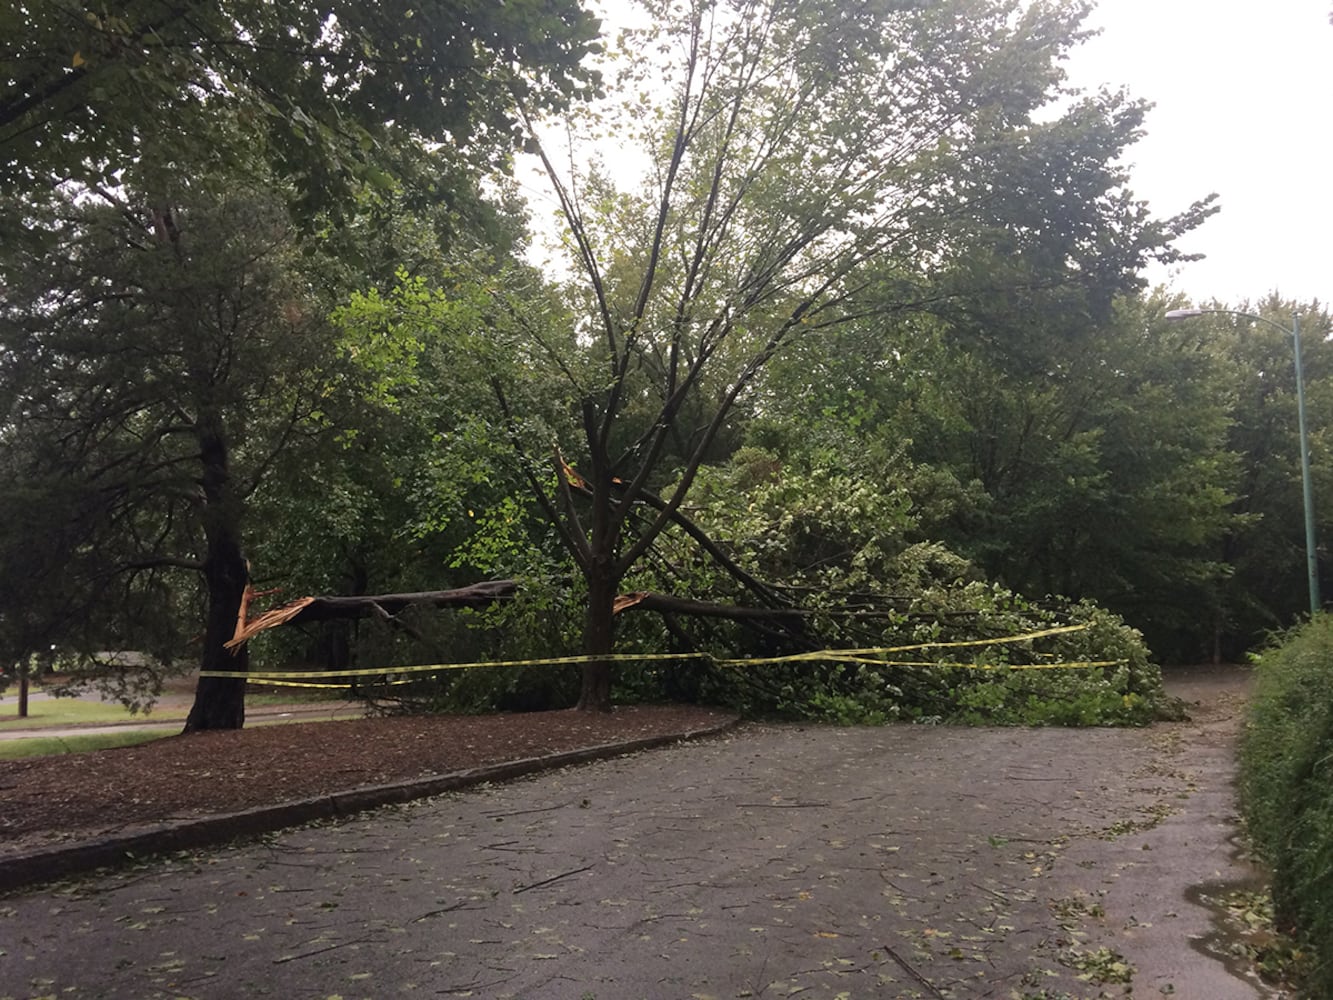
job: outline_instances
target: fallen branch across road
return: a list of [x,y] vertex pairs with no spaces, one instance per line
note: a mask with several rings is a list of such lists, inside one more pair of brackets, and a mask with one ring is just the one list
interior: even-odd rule
[[396,615],[407,608],[416,606],[442,608],[478,608],[513,596],[519,587],[515,580],[482,581],[451,590],[379,595],[305,597],[261,614],[238,625],[232,639],[226,643],[227,648],[234,649],[262,631],[284,625]]

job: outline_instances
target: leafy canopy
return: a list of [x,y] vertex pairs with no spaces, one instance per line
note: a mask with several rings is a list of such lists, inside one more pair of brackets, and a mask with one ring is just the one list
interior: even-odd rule
[[596,46],[598,22],[571,0],[385,0],[306,0],[277,4],[262,0],[134,0],[109,8],[68,0],[19,0],[0,11],[0,187],[41,192],[62,181],[110,185],[134,162],[165,168],[184,160],[230,170],[258,151],[282,174],[296,178],[302,196],[315,206],[332,202],[366,184],[383,187],[391,183],[385,160],[403,137],[486,158],[508,146],[514,135],[513,100],[543,109],[560,107],[572,96],[585,94],[597,81],[580,63]]

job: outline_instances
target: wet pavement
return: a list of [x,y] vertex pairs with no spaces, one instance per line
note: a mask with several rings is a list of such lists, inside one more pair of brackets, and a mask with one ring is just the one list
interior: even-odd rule
[[767,997],[836,998],[1038,998],[1169,995],[1212,1000],[1266,996],[1261,986],[1235,974],[1203,947],[1214,926],[1199,889],[1254,876],[1234,855],[1233,745],[1245,686],[1242,672],[1173,676],[1172,689],[1198,704],[1194,721],[1135,730],[991,729],[903,726],[874,729],[755,725],[709,741],[627,756],[383,810],[353,820],[289,831],[251,844],[147,861],[133,869],[0,898],[0,997],[205,998],[517,997],[562,1000]]

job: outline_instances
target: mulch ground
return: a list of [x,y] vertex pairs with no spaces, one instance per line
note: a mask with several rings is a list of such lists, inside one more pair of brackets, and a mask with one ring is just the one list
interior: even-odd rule
[[680,735],[724,723],[728,715],[695,706],[632,706],[603,715],[574,710],[487,716],[393,717],[278,725],[171,737],[132,747],[0,762],[0,857],[75,839],[91,837],[162,821],[228,813],[375,785],[400,782],[514,760],[665,735]]

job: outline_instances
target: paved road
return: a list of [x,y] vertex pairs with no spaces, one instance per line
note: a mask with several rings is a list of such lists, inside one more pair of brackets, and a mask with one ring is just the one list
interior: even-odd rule
[[1211,914],[1195,902],[1199,885],[1246,875],[1231,859],[1230,739],[1235,727],[1234,682],[1199,688],[1208,705],[1196,721],[1140,731],[754,726],[718,740],[627,757],[388,810],[338,825],[292,831],[257,844],[145,864],[136,870],[0,900],[0,997],[200,998],[516,997],[561,1000],[660,998],[1034,998],[1124,996],[1129,975],[1135,995],[1230,1000],[1264,995],[1202,952]]

